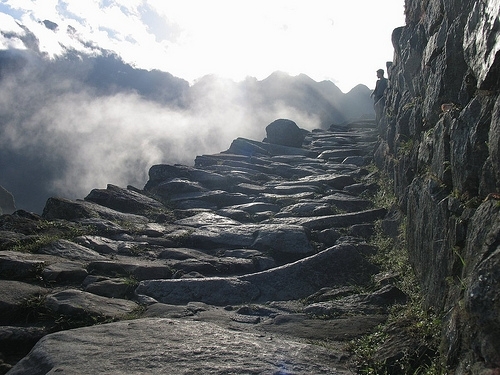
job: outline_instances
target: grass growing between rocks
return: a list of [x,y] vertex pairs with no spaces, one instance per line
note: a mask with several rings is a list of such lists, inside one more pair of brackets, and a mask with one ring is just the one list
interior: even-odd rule
[[90,235],[96,233],[96,229],[91,226],[85,226],[75,223],[59,221],[40,220],[40,221],[24,229],[24,232],[28,235],[26,239],[19,240],[4,246],[1,250],[8,250],[29,253],[35,253],[38,249],[51,244],[61,239],[65,239],[71,241],[80,236],[85,235]]
[[[357,373],[373,375],[383,374],[387,375],[398,374],[440,375],[447,373],[440,360],[439,349],[442,327],[442,323],[440,317],[424,308],[422,294],[408,257],[408,250],[405,243],[406,224],[404,218],[399,220],[397,235],[388,236],[383,220],[377,223],[376,233],[371,240],[371,244],[378,248],[377,254],[370,260],[379,266],[383,274],[394,280],[394,284],[408,296],[408,302],[403,305],[395,305],[390,309],[387,321],[372,333],[350,342],[347,348],[353,355],[352,363]],[[376,195],[371,198],[376,207],[384,207],[393,212],[396,205],[396,198],[392,191],[392,181],[383,175],[376,181],[380,187]]]

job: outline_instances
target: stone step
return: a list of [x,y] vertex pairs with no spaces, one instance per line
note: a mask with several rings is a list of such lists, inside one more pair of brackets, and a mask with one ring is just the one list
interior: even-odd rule
[[[366,303],[367,296],[345,300],[346,310],[327,300],[314,302],[306,309],[302,302],[324,289],[344,288],[348,285],[358,290],[370,283],[377,270],[367,259],[375,250],[364,242],[373,234],[375,222],[387,213],[357,195],[377,188],[362,182],[377,133],[369,123],[360,122],[349,126],[306,133],[302,147],[292,147],[240,138],[234,140],[229,149],[218,154],[197,156],[194,166],[159,164],[150,168],[148,181],[143,190],[131,187],[121,188],[114,185],[92,190],[84,200],[49,198],[42,218],[28,215],[13,217],[11,222],[0,225],[3,232],[1,248],[10,250],[18,244],[38,244],[31,253],[0,251],[0,284],[7,293],[0,297],[0,306],[4,324],[19,325],[22,319],[41,313],[44,318],[36,323],[43,329],[26,335],[28,343],[53,329],[66,329],[73,315],[80,324],[126,319],[145,310],[152,315],[175,317],[172,324],[181,326],[191,319],[206,319],[236,330],[282,333],[304,339],[335,337],[353,338],[361,333],[348,328],[349,322],[345,321],[340,335],[338,322],[317,320],[313,315],[319,311],[327,315],[339,311],[363,330],[370,330],[382,321],[386,312],[385,307]],[[70,364],[73,371],[80,364],[69,356],[63,360],[68,347],[60,346],[61,335],[83,342],[73,350],[87,350],[80,334],[93,332],[94,327],[62,332],[44,337],[32,353],[43,363],[39,353],[62,368]],[[66,230],[54,232],[62,238],[47,241],[37,229],[47,221]],[[199,330],[210,329],[213,344],[219,345],[227,331],[208,324],[199,326]],[[299,373],[346,373],[343,369],[333,370],[329,359],[328,370],[322,371],[316,357],[313,366]],[[122,338],[126,336],[120,323],[99,325],[101,339],[107,340],[106,332],[120,329]],[[28,356],[11,373],[21,373],[31,365]],[[135,320],[125,326],[137,325],[148,331],[150,320]],[[113,339],[112,350],[131,352]],[[194,340],[197,332],[191,332],[181,338],[184,343]],[[297,345],[296,340],[285,339],[276,346]],[[170,354],[174,350],[171,342],[162,344]],[[251,336],[252,341],[262,348],[259,336]],[[169,368],[156,358],[150,364]],[[259,315],[253,314],[255,304],[259,304],[258,311],[268,311]],[[15,290],[25,302],[15,301]],[[220,337],[213,338],[213,331],[220,329]],[[275,369],[267,362],[263,369]],[[19,227],[28,228],[23,231],[9,229]],[[234,361],[235,350],[231,347],[231,357]],[[153,337],[150,347],[158,344]],[[105,353],[102,347],[99,343],[99,353]]]

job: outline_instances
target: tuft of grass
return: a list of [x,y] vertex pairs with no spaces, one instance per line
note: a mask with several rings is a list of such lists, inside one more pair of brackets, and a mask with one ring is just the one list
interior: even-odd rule
[[36,227],[33,232],[25,239],[16,241],[7,248],[2,249],[28,253],[34,253],[41,248],[55,242],[60,239],[73,240],[77,237],[84,235],[95,234],[95,228],[74,223],[62,221],[56,221],[42,220]]
[[[347,346],[347,350],[353,354],[353,363],[358,374],[407,374],[436,375],[447,374],[446,370],[440,359],[439,350],[442,328],[441,317],[423,307],[423,295],[412,267],[409,261],[408,251],[405,240],[406,226],[406,220],[402,219],[399,227],[398,236],[390,237],[384,233],[381,220],[376,223],[376,233],[369,242],[379,250],[370,259],[383,272],[397,275],[395,285],[408,295],[408,302],[403,305],[395,305],[390,309],[387,321],[376,328],[374,332],[350,342]],[[371,199],[376,207],[384,207],[388,209],[396,206],[397,200],[392,190],[393,183],[388,177],[379,172],[374,174],[379,176],[377,183],[380,189]],[[383,354],[384,349],[398,342],[402,338],[411,339],[414,345],[407,348],[399,358],[387,362]]]

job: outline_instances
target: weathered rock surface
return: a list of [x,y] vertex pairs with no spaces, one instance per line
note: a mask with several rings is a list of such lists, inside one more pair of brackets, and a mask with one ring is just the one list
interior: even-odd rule
[[[268,373],[325,374],[348,373],[345,342],[371,331],[386,319],[388,306],[400,300],[383,299],[380,292],[359,294],[364,287],[371,285],[378,270],[368,259],[377,250],[366,244],[375,223],[387,213],[351,191],[367,194],[371,183],[363,180],[368,173],[359,163],[342,163],[347,155],[358,155],[368,161],[377,134],[370,123],[360,123],[328,131],[300,132],[294,142],[270,143],[238,139],[223,153],[196,157],[195,166],[159,165],[150,168],[150,178],[143,190],[132,187],[122,188],[113,185],[91,191],[85,200],[49,199],[42,217],[21,211],[1,216],[0,283],[4,292],[0,294],[2,352],[3,356],[2,373],[25,356],[9,373],[45,373],[49,371],[71,373]],[[343,293],[346,308],[333,307],[339,293]],[[340,149],[336,157],[317,157],[336,148]],[[327,341],[329,349],[304,340]],[[27,354],[35,342],[43,336],[38,344]],[[318,303],[330,304],[322,310]],[[77,328],[98,323],[97,327]]]
[[269,335],[260,335],[233,331],[222,328],[215,324],[195,321],[150,318],[115,323],[60,332],[44,337],[35,347],[28,356],[18,363],[8,374],[42,374],[51,373],[80,374],[95,374],[96,370],[102,373],[127,374],[179,374],[201,373],[206,374],[227,374],[234,373],[261,374],[270,373],[317,374],[349,374],[348,370],[335,362],[340,361],[326,349],[315,345],[296,342]]
[[266,127],[266,132],[267,136],[266,140],[270,143],[292,147],[301,147],[304,140],[305,136],[304,132],[298,127],[296,123],[290,120],[284,119],[278,119],[273,122]]
[[401,212],[406,215],[407,230],[406,237],[410,258],[425,295],[426,307],[443,317],[441,353],[451,374],[492,374],[500,371],[500,349],[498,337],[500,321],[495,295],[499,295],[498,270],[499,217],[498,204],[500,181],[498,172],[499,148],[499,123],[500,60],[499,1],[431,1],[406,1],[406,26],[395,30],[393,36],[395,59],[389,70],[390,87],[387,93],[385,114],[380,125],[381,140],[375,154],[375,162],[393,178]]
[[278,300],[300,299],[309,296],[322,287],[340,285],[350,282],[360,284],[367,283],[371,274],[375,273],[376,269],[364,260],[358,249],[351,245],[338,245],[305,259],[266,271],[233,278],[212,278],[184,280],[152,280],[141,282],[136,290],[137,294],[144,294],[154,298],[163,303],[180,304],[197,301],[220,306],[228,304],[237,304]]

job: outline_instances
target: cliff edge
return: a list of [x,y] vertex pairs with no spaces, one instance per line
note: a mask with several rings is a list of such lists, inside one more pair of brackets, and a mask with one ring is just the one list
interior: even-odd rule
[[376,153],[375,162],[393,178],[399,208],[406,218],[406,241],[410,258],[423,292],[426,307],[442,316],[441,352],[447,367],[453,369],[455,374],[492,374],[500,368],[500,251],[500,96],[500,1],[426,0],[405,0],[406,25],[393,31],[394,61],[389,70],[389,84],[384,115],[379,126],[381,138]]

